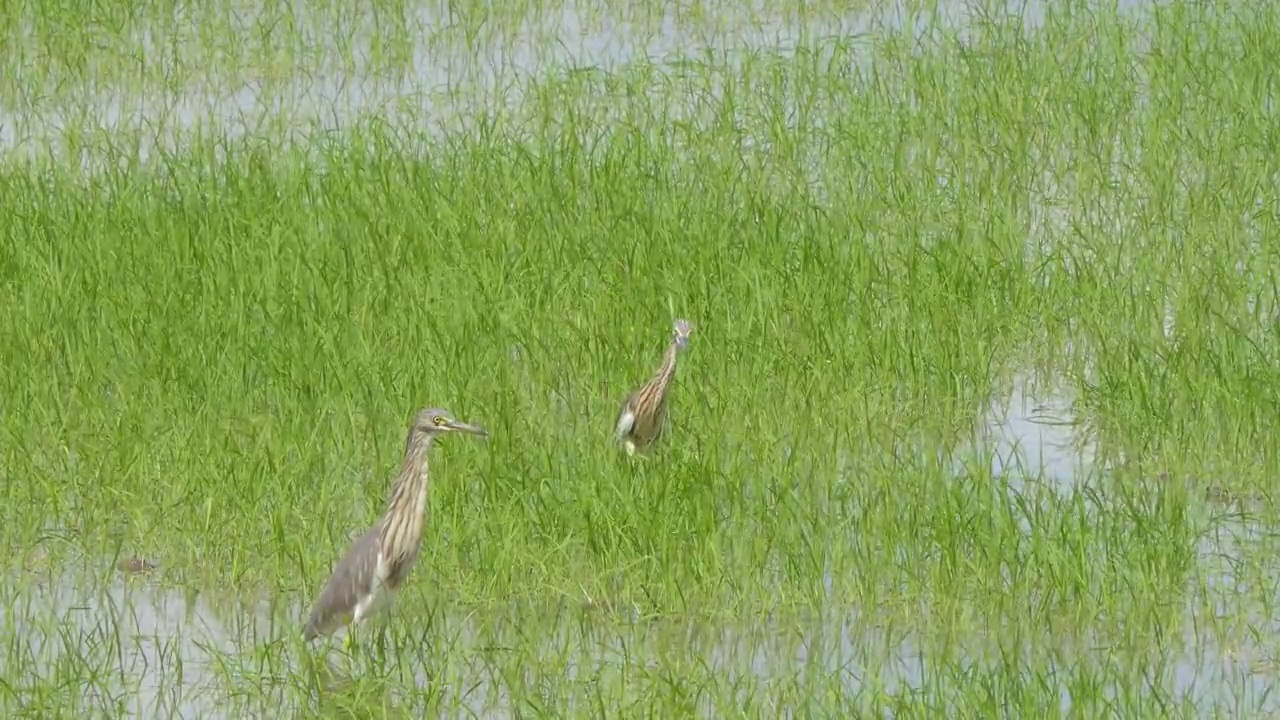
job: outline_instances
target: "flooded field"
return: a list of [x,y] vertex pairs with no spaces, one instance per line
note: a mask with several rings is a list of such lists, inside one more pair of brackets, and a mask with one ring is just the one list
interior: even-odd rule
[[[1276,10],[1253,4],[1087,4],[693,4],[663,11],[606,2],[479,5],[222,3],[83,10],[31,2],[8,15],[0,94],[0,509],[0,708],[13,717],[1265,717],[1277,715],[1276,411],[1280,385],[1277,298]],[[361,628],[354,645],[301,639],[308,611],[340,553],[384,512],[414,410],[444,405],[489,429],[486,443],[442,441],[433,451],[422,557],[389,613]],[[620,403],[656,368],[675,316],[696,327],[670,393],[671,426],[649,458],[627,458],[612,435]]]

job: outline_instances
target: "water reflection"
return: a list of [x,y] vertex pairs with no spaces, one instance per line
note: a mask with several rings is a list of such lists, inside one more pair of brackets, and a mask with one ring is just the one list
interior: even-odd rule
[[[437,688],[440,706],[488,715],[512,716],[529,695],[542,694],[550,704],[590,712],[594,696],[641,701],[646,683],[708,682],[718,687],[694,703],[706,715],[728,714],[765,695],[786,697],[788,687],[837,689],[851,696],[887,697],[907,692],[963,697],[972,671],[998,673],[1003,652],[1035,658],[1034,670],[1058,682],[1087,671],[1112,684],[1137,676],[1196,702],[1205,716],[1216,708],[1236,716],[1280,712],[1273,696],[1276,620],[1261,597],[1273,596],[1280,569],[1256,550],[1267,541],[1258,525],[1238,516],[1215,520],[1202,535],[1180,644],[1154,645],[1149,665],[1124,667],[1114,651],[1115,637],[1094,642],[1041,636],[1006,648],[1007,639],[964,637],[945,650],[930,644],[929,628],[900,625],[874,608],[828,608],[820,619],[710,625],[673,619],[629,622],[573,607],[471,612],[429,599],[426,620],[396,622],[397,635],[335,671],[352,684],[366,674],[390,674],[402,688]],[[135,129],[154,134],[140,149],[144,157],[153,143],[209,120],[235,135],[270,121],[279,126],[336,129],[375,108],[389,117],[446,118],[520,100],[510,81],[557,66],[610,68],[637,58],[727,56],[736,49],[787,48],[822,37],[854,38],[879,23],[902,24],[900,4],[880,15],[816,16],[802,21],[757,5],[721,5],[696,22],[667,10],[655,18],[624,17],[571,4],[525,21],[515,31],[475,43],[466,32],[451,40],[447,28],[459,21],[442,10],[420,9],[415,21],[424,31],[405,71],[382,76],[371,70],[371,36],[356,35],[350,48],[356,67],[325,60],[337,69],[300,76],[199,83],[173,90],[110,88],[0,112],[0,146],[38,151],[47,141],[35,130],[45,126],[54,136],[85,120],[84,110],[105,129]],[[292,647],[304,610],[283,600],[240,600],[159,588],[148,573],[127,580],[118,574],[75,580],[44,570],[10,578],[0,610],[0,673],[51,697],[76,693],[90,704],[142,716],[237,715],[237,698],[254,693],[298,712],[310,706],[310,667]],[[974,447],[993,455],[992,474],[1037,477],[1066,492],[1088,474],[1096,449],[1078,430],[1066,388],[1036,386],[1020,376],[1009,397],[991,406]],[[1031,3],[1026,23],[1036,25],[1042,5]]]
[[[1000,629],[1006,621],[990,617],[989,633],[943,638],[924,626],[907,625],[873,608],[828,608],[816,617],[774,618],[767,622],[717,623],[670,618],[626,622],[574,604],[465,611],[441,599],[418,595],[410,615],[399,609],[388,631],[373,625],[351,658],[336,649],[307,655],[294,640],[304,608],[283,603],[222,601],[126,579],[115,573],[96,591],[51,575],[24,575],[0,613],[1,672],[44,695],[72,693],[94,708],[117,706],[129,715],[240,716],[250,707],[302,712],[355,686],[366,697],[372,682],[378,702],[500,717],[513,716],[536,694],[548,708],[589,713],[601,697],[611,707],[624,707],[659,685],[684,685],[697,699],[697,713],[708,716],[785,700],[800,687],[881,702],[906,693],[951,705],[969,696],[973,677],[1022,672],[1061,683],[1087,675],[1116,692],[1131,692],[1134,682],[1145,681],[1195,703],[1205,717],[1217,711],[1260,713],[1280,711],[1269,687],[1276,682],[1273,644],[1251,631],[1247,618],[1274,635],[1275,623],[1256,609],[1242,614],[1238,581],[1228,573],[1204,576],[1203,592],[1213,595],[1218,610],[1210,617],[1190,609],[1206,605],[1192,597],[1181,639],[1123,638],[1083,627],[1074,637],[1056,637],[1050,629]],[[1223,531],[1229,542],[1207,541],[1201,559],[1232,557],[1235,544],[1251,531],[1242,526]],[[1021,671],[1008,667],[1009,657],[1021,657]],[[1061,707],[1073,705],[1064,683]]]
[[[177,591],[159,591],[135,578],[126,579],[113,572],[105,582],[99,579],[74,580],[46,571],[10,579],[6,603],[0,607],[0,641],[9,651],[0,654],[0,673],[8,677],[22,677],[37,698],[45,694],[45,688],[70,684],[61,692],[81,695],[90,704],[111,707],[106,698],[132,698],[121,702],[129,713],[141,716],[175,713],[182,716],[196,716],[208,710],[203,698],[221,691],[209,666],[211,653],[234,653],[244,632],[240,625],[261,618],[251,607],[220,611],[203,596]],[[256,633],[265,637],[268,629],[263,625]]]
[[[526,15],[481,21],[456,14],[450,4],[418,3],[405,10],[409,48],[391,48],[373,16],[350,15],[335,27],[308,16],[304,8],[292,8],[287,26],[297,28],[304,51],[282,54],[278,46],[259,59],[219,50],[220,63],[194,61],[214,52],[193,33],[147,32],[135,39],[144,68],[128,77],[164,78],[149,84],[68,83],[56,94],[31,88],[7,107],[0,105],[0,148],[37,156],[70,149],[50,147],[73,135],[93,146],[94,130],[140,132],[139,154],[143,160],[159,147],[171,149],[176,136],[197,129],[236,136],[269,127],[275,136],[327,132],[349,127],[360,117],[374,114],[399,126],[403,121],[428,129],[457,128],[496,111],[521,106],[524,81],[556,69],[614,70],[643,58],[674,70],[685,63],[712,60],[731,69],[751,52],[769,49],[789,53],[801,45],[817,47],[835,42],[861,44],[875,31],[911,28],[920,36],[932,23],[962,27],[974,11],[966,3],[947,1],[927,13],[915,3],[887,2],[856,9],[780,9],[772,4],[711,2],[657,11],[625,5],[578,1],[531,9]],[[258,24],[277,26],[254,3],[226,16],[228,34],[252,39],[265,36]],[[1008,7],[1028,30],[1042,26],[1044,2],[1009,2]],[[1121,10],[1149,7],[1149,0],[1121,0]],[[177,58],[194,67],[173,66]]]
[[1010,393],[993,401],[980,424],[973,443],[964,451],[992,457],[991,472],[993,476],[1008,476],[1012,487],[1017,488],[1027,481],[1041,481],[1064,491],[1069,491],[1094,468],[1096,457],[1096,442],[1084,429],[1074,414],[1071,389],[1060,381],[1035,381],[1029,374],[1018,374],[1013,378]]

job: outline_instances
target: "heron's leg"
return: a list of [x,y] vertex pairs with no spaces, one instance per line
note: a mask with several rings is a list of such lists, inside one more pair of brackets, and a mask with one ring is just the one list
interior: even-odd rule
[[347,631],[342,644],[343,654],[346,658],[348,666],[354,661],[354,658],[359,649],[356,636],[357,630],[357,623],[353,622],[348,626]]
[[645,463],[651,462],[651,460],[648,453],[639,449],[632,441],[628,441],[626,445],[626,449],[629,460]]

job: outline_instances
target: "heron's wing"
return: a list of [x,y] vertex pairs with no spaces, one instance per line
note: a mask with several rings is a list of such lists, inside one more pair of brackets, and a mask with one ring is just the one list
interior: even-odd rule
[[626,399],[622,405],[615,429],[615,433],[618,439],[622,439],[633,430],[635,421],[635,414],[632,402],[635,396],[634,394]]
[[377,569],[379,548],[378,536],[380,527],[375,526],[353,542],[346,553],[334,568],[313,607],[304,630],[304,639],[309,640],[321,634],[329,634],[350,620],[357,604],[371,586]]

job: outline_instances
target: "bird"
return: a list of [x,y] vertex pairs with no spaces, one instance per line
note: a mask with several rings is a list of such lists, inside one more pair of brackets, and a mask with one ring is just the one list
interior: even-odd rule
[[688,347],[692,326],[687,320],[679,319],[674,321],[671,342],[658,369],[646,383],[626,398],[621,407],[615,429],[615,436],[630,457],[645,452],[661,437],[666,420],[667,408],[666,403],[668,387],[675,373],[678,355]]
[[346,553],[336,565],[313,605],[303,631],[304,642],[322,635],[330,635],[345,626],[350,627],[344,644],[350,645],[354,629],[363,621],[389,605],[418,559],[425,516],[429,477],[427,455],[434,441],[443,435],[456,432],[488,437],[487,431],[482,427],[457,420],[448,410],[428,408],[417,412],[407,434],[404,459],[394,482],[386,510],[373,527],[352,542]]

